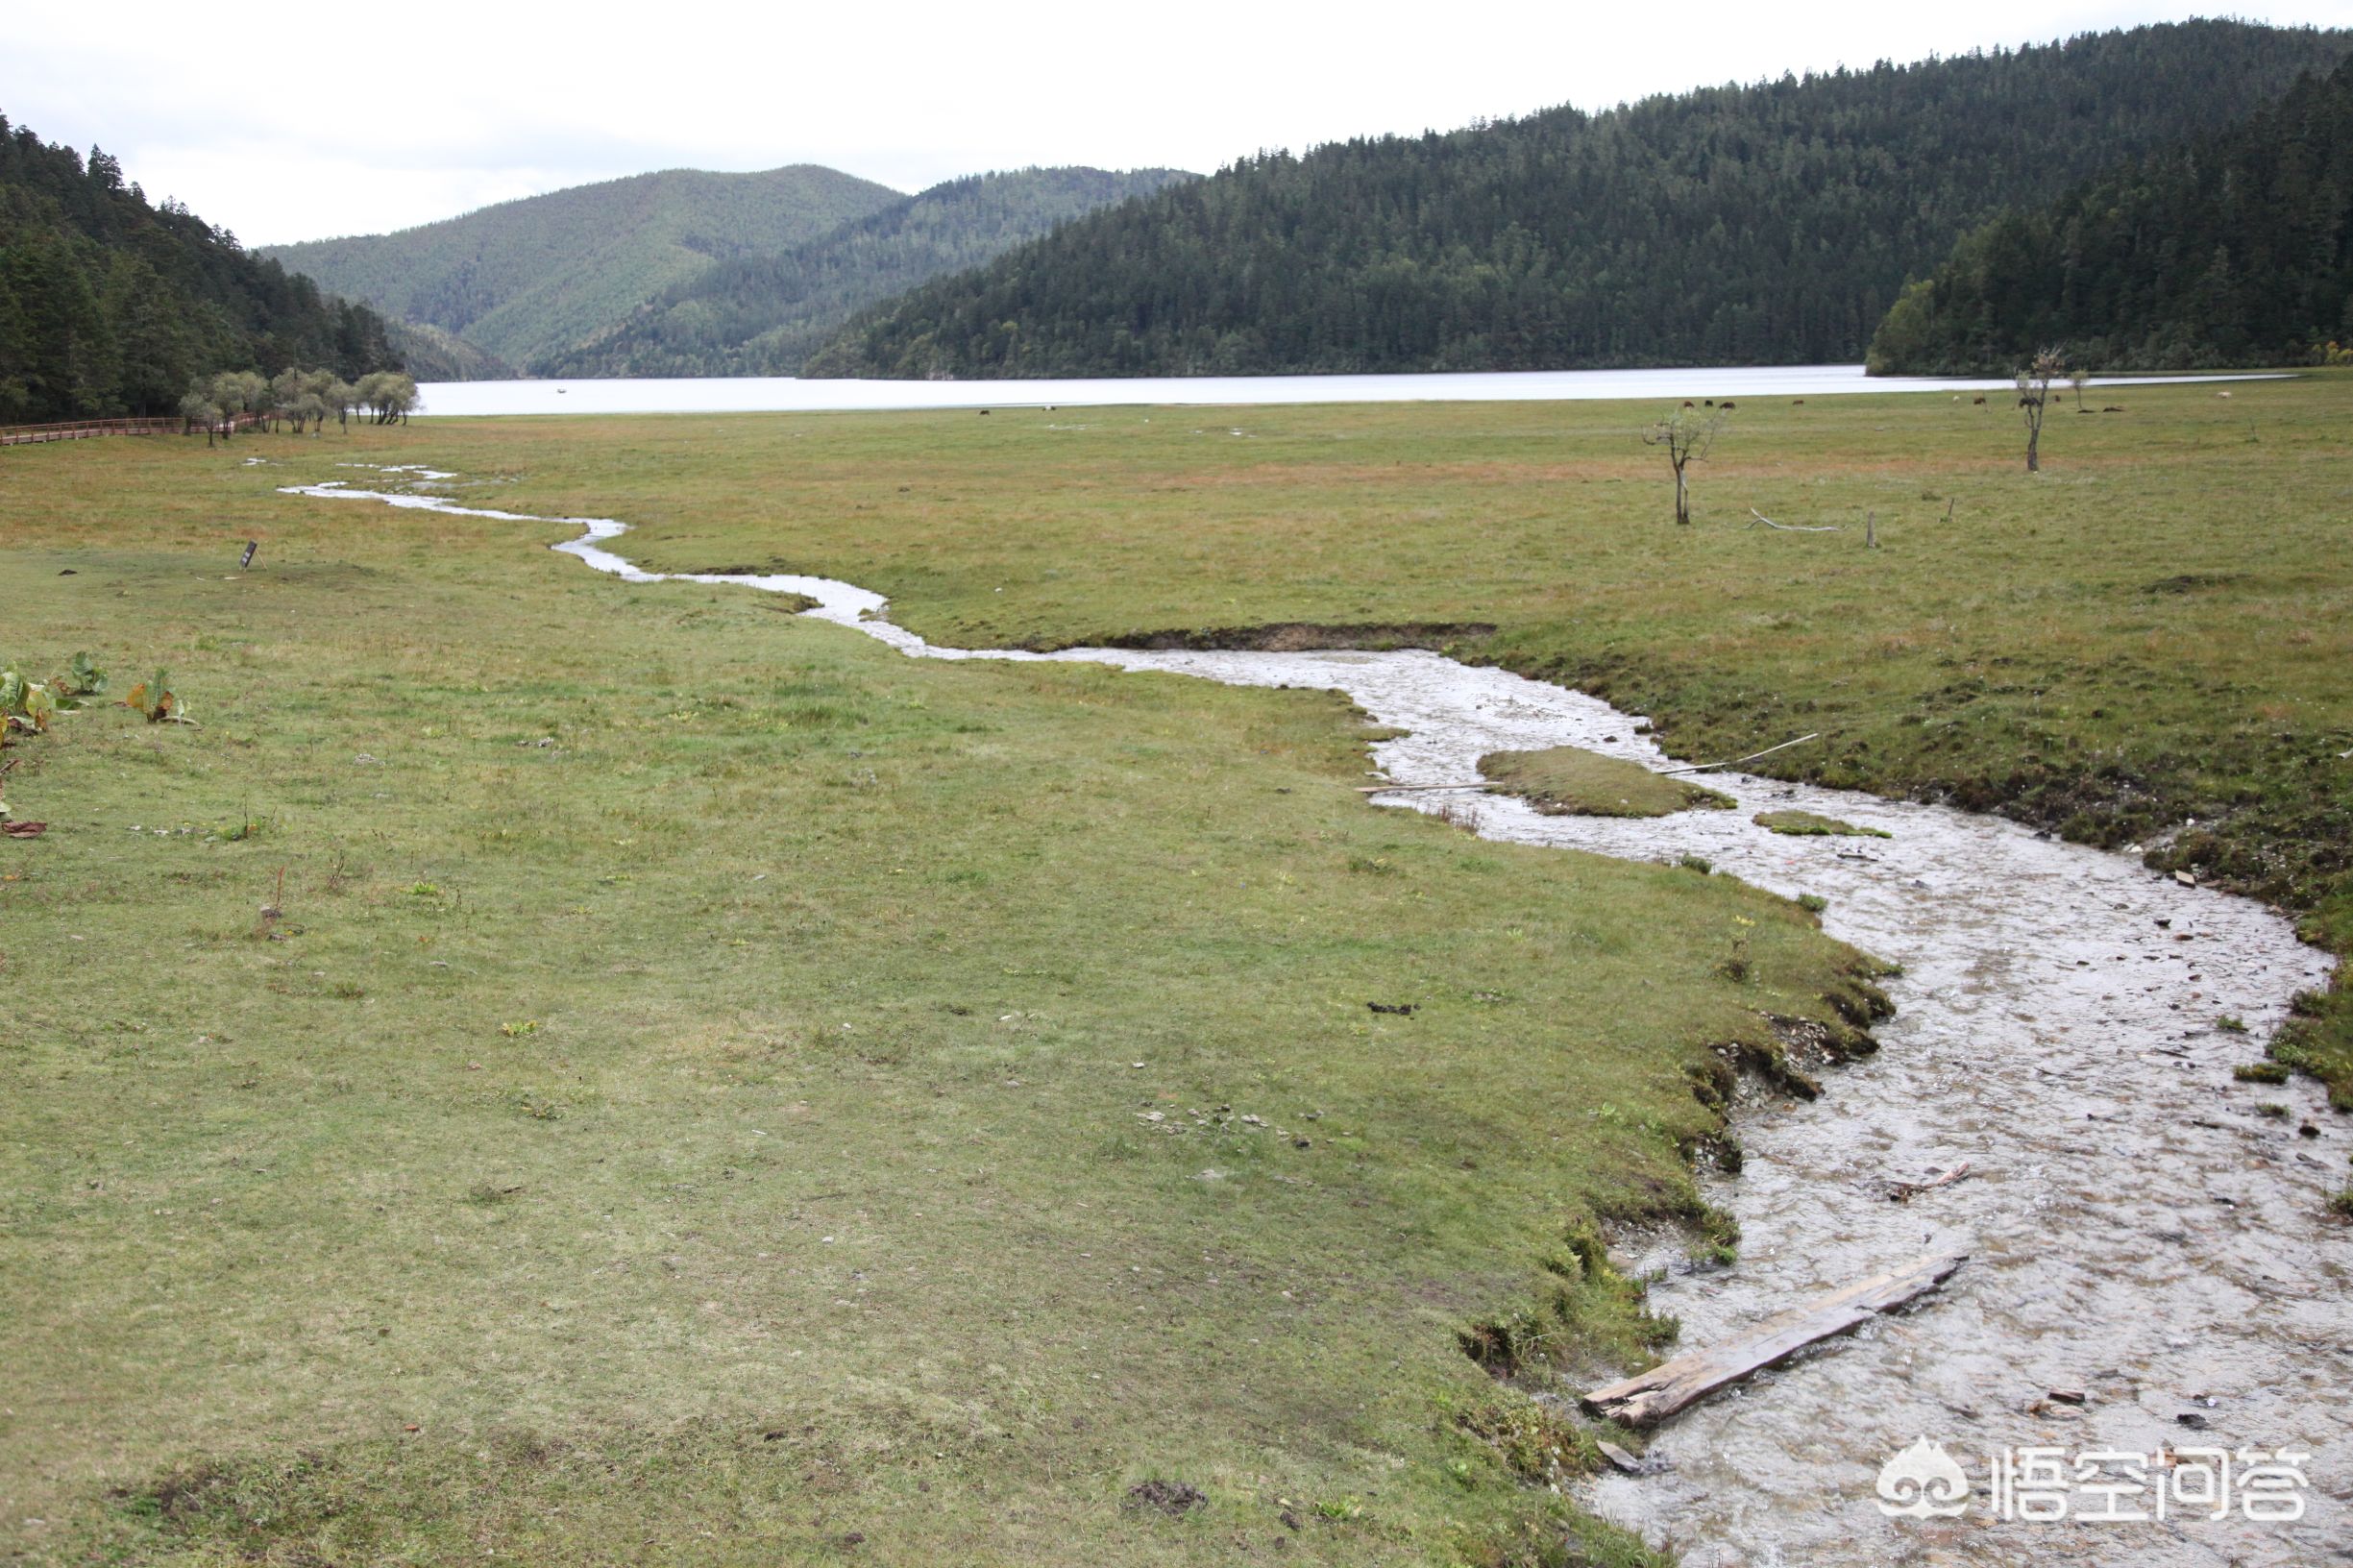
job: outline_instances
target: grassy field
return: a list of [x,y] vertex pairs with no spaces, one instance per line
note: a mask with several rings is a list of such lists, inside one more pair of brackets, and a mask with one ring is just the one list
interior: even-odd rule
[[[523,507],[625,517],[635,558],[664,571],[748,565],[838,575],[892,596],[895,619],[950,645],[1050,647],[1111,641],[1417,640],[1578,686],[1654,718],[1667,746],[1693,759],[1741,755],[1814,730],[1824,739],[1763,759],[1759,772],[1996,810],[2250,893],[2299,914],[2314,941],[2353,950],[2353,373],[2321,372],[2266,384],[2093,387],[2084,415],[2059,404],[2044,435],[2044,473],[2028,477],[2015,410],[1939,394],[1744,403],[1694,480],[1696,524],[1676,527],[1666,462],[1634,436],[1661,408],[1623,404],[1414,404],[1336,408],[1043,410],[713,420],[453,422],[429,445],[451,466],[511,478]],[[2281,1050],[2353,1105],[2353,992],[2316,1000]],[[1751,508],[1782,523],[1841,528],[1806,534],[1754,527]]]
[[[11,748],[10,805],[50,833],[0,845],[0,1544],[35,1561],[530,1561],[1529,1562],[1639,1556],[1564,1512],[1544,1482],[1584,1451],[1462,1354],[1546,1355],[1575,1373],[1637,1361],[1658,1331],[1589,1256],[1598,1216],[1693,1208],[1679,1152],[1716,1130],[1701,1097],[1729,1042],[1770,1047],[1761,1011],[1823,1016],[1857,962],[1794,906],[1695,872],[1492,845],[1360,801],[1365,728],[1336,699],[1080,668],[921,664],[727,588],[625,586],[536,548],[564,531],[277,496],[363,459],[458,469],[484,505],[630,520],[630,554],[653,568],[820,571],[882,590],[925,636],[967,645],[1444,634],[1458,651],[1601,689],[1697,756],[1826,734],[1760,767],[2014,811],[2273,896],[2350,944],[2353,380],[2121,391],[2122,414],[2055,416],[2031,480],[2012,415],[1935,396],[1747,405],[1696,480],[1697,525],[1675,527],[1664,468],[1631,434],[1652,409],[1594,404],[467,422],[311,439],[108,443],[12,452],[0,466],[2,656],[44,672],[88,647],[123,685],[164,663],[203,730],[97,710]],[[2334,998],[2288,1049],[2353,1091]],[[1747,982],[1727,972],[1739,918],[1756,919]],[[1838,534],[1746,528],[1750,506]]]
[[[1764,1011],[1824,1017],[1858,961],[1795,905],[1690,871],[1482,844],[1436,821],[1362,804],[1364,723],[1336,698],[1083,668],[920,663],[735,589],[625,586],[540,548],[570,531],[282,497],[270,486],[368,457],[520,472],[565,449],[601,463],[688,426],[377,430],[345,438],[109,442],[12,452],[0,469],[6,654],[40,674],[87,648],[122,689],[162,664],[201,729],[99,707],[10,747],[9,804],[49,831],[0,847],[0,1545],[31,1562],[1105,1562],[1559,1560],[1563,1507],[1546,1485],[1593,1452],[1466,1357],[1550,1355],[1575,1372],[1638,1362],[1661,1331],[1590,1257],[1598,1217],[1695,1212],[1681,1150],[1717,1128],[1695,1090],[1735,1043],[1771,1048]],[[522,478],[482,493],[516,506],[587,493]],[[1639,1560],[1627,1544],[1577,1524],[1599,1560]],[[1747,933],[1752,973],[1720,968]]]

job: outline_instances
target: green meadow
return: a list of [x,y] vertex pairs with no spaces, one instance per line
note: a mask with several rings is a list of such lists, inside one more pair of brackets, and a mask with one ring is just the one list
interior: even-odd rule
[[[895,619],[944,644],[1048,647],[1105,641],[1422,640],[1605,693],[1698,758],[1822,734],[1758,768],[2007,811],[2272,898],[2348,945],[2350,380],[2114,390],[2121,414],[2055,413],[2031,479],[2013,413],[1936,395],[1744,404],[1695,480],[1696,525],[1677,528],[1664,466],[1633,439],[1654,408],[1587,404],[465,421],[302,437],[95,442],[11,451],[0,463],[0,656],[43,675],[87,649],[120,692],[163,666],[195,725],[94,706],[8,747],[7,804],[47,833],[0,845],[0,1546],[26,1562],[1643,1562],[1639,1548],[1573,1514],[1553,1487],[1593,1460],[1592,1439],[1491,1374],[1515,1365],[1578,1380],[1640,1364],[1672,1334],[1598,1258],[1598,1228],[1617,1216],[1678,1216],[1706,1251],[1731,1238],[1696,1199],[1686,1161],[1714,1147],[1728,1060],[1776,1048],[1768,1017],[1859,1017],[1871,966],[1795,905],[1697,870],[1498,845],[1361,799],[1370,726],[1339,698],[1079,667],[914,661],[742,589],[619,583],[543,549],[573,530],[276,495],[361,460],[454,469],[469,504],[630,521],[622,551],[651,569],[819,572],[889,593]],[[2342,1014],[2324,998],[2278,1050],[2351,1088]]]
[[[2102,386],[2053,397],[2038,476],[2023,472],[2024,430],[2004,395],[1917,394],[1742,402],[1693,479],[1695,524],[1676,527],[1666,460],[1636,438],[1663,405],[1603,404],[1082,409],[618,422],[519,421],[440,427],[431,450],[469,471],[510,477],[527,506],[627,519],[632,557],[656,570],[790,569],[844,577],[891,596],[894,617],[942,644],[1047,648],[1108,642],[1418,643],[1578,687],[1653,719],[1669,749],[1696,761],[1739,756],[1813,732],[1822,738],[1759,760],[1759,772],[1996,811],[2264,898],[2303,918],[2311,940],[2353,950],[2353,372],[2258,382]],[[2281,1049],[2353,1104],[2353,1015],[2341,991],[2313,1000]]]

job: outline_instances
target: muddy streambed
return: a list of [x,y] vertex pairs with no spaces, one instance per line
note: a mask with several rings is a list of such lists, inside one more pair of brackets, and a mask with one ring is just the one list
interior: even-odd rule
[[[1704,1185],[1744,1233],[1734,1267],[1692,1268],[1672,1237],[1626,1238],[1627,1266],[1655,1273],[1654,1309],[1680,1318],[1685,1348],[1711,1345],[1789,1306],[1948,1245],[1973,1259],[1942,1291],[1688,1410],[1653,1437],[1642,1472],[1588,1482],[1580,1500],[1681,1559],[1726,1565],[2035,1564],[2303,1565],[2353,1558],[2353,1243],[2323,1213],[2347,1177],[2353,1137],[2311,1083],[2236,1084],[2297,990],[2325,984],[2331,961],[2263,906],[2150,872],[2134,859],[2050,841],[2002,820],[1723,772],[1706,779],[1740,806],[1640,821],[1542,816],[1519,799],[1461,790],[1376,795],[1377,803],[1443,814],[1491,839],[1656,861],[1689,854],[1773,892],[1824,896],[1829,932],[1903,968],[1886,987],[1900,1008],[1875,1057],[1829,1071],[1814,1103],[1749,1089],[1734,1120],[1745,1167]],[[937,648],[882,619],[882,596],[828,578],[697,574],[686,579],[808,596],[814,616],[867,633],[912,656],[1095,662],[1248,685],[1336,689],[1402,736],[1372,748],[1387,779],[1417,786],[1473,781],[1483,753],[1574,745],[1659,768],[1668,761],[1629,716],[1576,692],[1427,653],[1069,650],[1046,654]],[[2223,1519],[2169,1496],[2157,1520],[2167,1460],[2075,1470],[2082,1454],[2165,1456],[2211,1471],[2213,1449],[2305,1454],[2301,1520],[2249,1520],[2238,1497]],[[1957,1459],[1974,1491],[1956,1517],[1889,1517],[1875,1489],[1885,1461],[1924,1437]],[[582,528],[557,549],[631,582],[660,581],[605,548],[625,527],[608,520],[537,518],[330,482],[287,492]],[[2066,1465],[2065,1520],[1997,1517],[1990,1485],[1995,1455],[2053,1450]],[[1784,838],[1752,823],[1755,812],[1788,806],[1883,830],[1889,838]],[[1888,1183],[1925,1180],[1967,1161],[1970,1178],[1895,1203]],[[450,476],[410,468],[402,478],[429,485]],[[2077,1476],[2122,1489],[2074,1490]]]

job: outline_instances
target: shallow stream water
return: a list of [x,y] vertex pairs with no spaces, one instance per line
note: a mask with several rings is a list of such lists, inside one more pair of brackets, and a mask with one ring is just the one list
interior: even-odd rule
[[[2263,906],[2146,870],[2136,859],[2054,842],[1999,819],[1726,772],[1705,781],[1740,804],[1651,820],[1550,817],[1476,788],[1378,795],[1376,804],[1442,813],[1483,836],[1635,859],[1704,856],[1720,871],[1787,895],[1827,898],[1830,933],[1902,968],[1879,1054],[1825,1076],[1825,1094],[1802,1103],[1750,1088],[1732,1119],[1747,1159],[1737,1178],[1708,1178],[1709,1200],[1737,1217],[1743,1233],[1738,1263],[1699,1271],[1683,1264],[1675,1237],[1624,1237],[1628,1267],[1655,1270],[1654,1310],[1679,1317],[1686,1348],[1734,1337],[1752,1323],[1924,1253],[1960,1247],[1973,1261],[1911,1311],[1880,1319],[1702,1404],[1661,1428],[1642,1471],[1588,1482],[1580,1500],[1677,1557],[1710,1565],[2353,1563],[2353,1239],[2324,1216],[2353,1139],[2310,1083],[2237,1084],[2297,990],[2325,985],[2331,961]],[[808,615],[853,628],[913,656],[1105,663],[1241,684],[1344,692],[1378,723],[1408,731],[1373,756],[1388,779],[1405,786],[1470,783],[1480,756],[1497,750],[1579,746],[1654,767],[1670,765],[1633,719],[1580,693],[1426,653],[1070,650],[1051,654],[940,649],[883,619],[879,595],[817,576],[693,575],[687,580],[806,595]],[[2227,1451],[2232,1480],[2286,1449],[2307,1482],[2296,1521],[2247,1517],[2244,1489],[2227,1493],[2227,1514],[2168,1498],[2163,1519],[2082,1517],[2159,1512],[2161,1495],[2194,1492],[2218,1462],[2198,1450]],[[357,491],[335,481],[287,492],[582,529],[556,549],[637,583],[662,581],[605,548],[625,526],[609,520],[542,518],[465,506],[426,492]],[[1921,1438],[1960,1464],[1973,1492],[1951,1518],[1891,1517],[1880,1506],[1881,1465]],[[2064,1463],[2067,1484],[2015,1495],[2028,1517],[1998,1517],[1994,1459],[2007,1451],[2044,1450]],[[1752,824],[1756,811],[1795,806],[1883,831],[1889,838],[1784,838]],[[1898,1203],[1887,1188],[1965,1163],[1969,1177]],[[450,476],[411,467],[401,478],[428,486]],[[2108,1452],[2095,1474],[2075,1469],[2084,1453]]]

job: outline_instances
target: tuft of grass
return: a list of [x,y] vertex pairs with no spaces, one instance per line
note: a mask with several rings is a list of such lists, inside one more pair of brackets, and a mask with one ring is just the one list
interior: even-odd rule
[[1841,820],[1802,810],[1785,809],[1756,814],[1752,821],[1775,833],[1790,836],[1856,836],[1889,838],[1893,836],[1884,831],[1847,822]]
[[1482,756],[1478,766],[1491,792],[1520,795],[1544,814],[1616,817],[1658,817],[1692,808],[1729,809],[1733,803],[1728,796],[1698,785],[1657,773],[1634,762],[1578,747],[1562,747],[1532,751],[1501,751]]
[[2291,1075],[2290,1068],[2274,1060],[2242,1064],[2233,1068],[2236,1081],[2272,1085],[2285,1084]]

